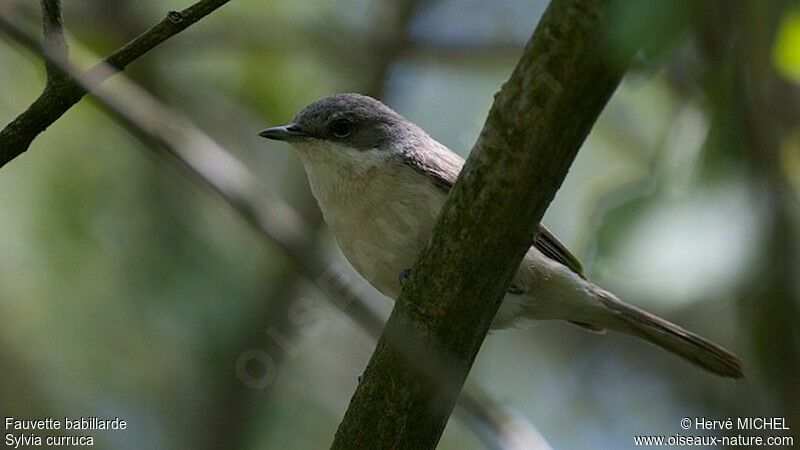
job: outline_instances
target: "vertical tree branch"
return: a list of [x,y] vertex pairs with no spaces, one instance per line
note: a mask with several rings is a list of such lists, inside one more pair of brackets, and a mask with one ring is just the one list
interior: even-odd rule
[[436,446],[464,381],[509,284],[523,256],[532,243],[537,224],[562,181],[579,148],[621,78],[623,70],[611,67],[601,44],[607,9],[603,0],[553,0],[543,16],[512,75],[498,93],[479,138],[438,219],[430,245],[421,253],[390,317],[368,367],[334,439],[333,449],[390,448],[431,449]]
[[[68,48],[64,33],[62,22],[60,0],[42,0],[41,2],[43,29],[44,41],[44,45],[54,57],[67,61],[68,57]],[[59,69],[49,62],[45,61],[47,80],[47,86],[52,86],[68,78]]]
[[[700,84],[714,87],[705,93],[719,101],[714,105],[712,134],[719,140],[711,142],[715,151],[729,152],[728,158],[740,158],[747,171],[749,192],[757,199],[758,207],[753,213],[759,216],[761,227],[754,236],[745,238],[757,242],[755,260],[740,289],[738,304],[740,325],[736,331],[747,337],[753,357],[759,363],[755,373],[766,388],[756,392],[762,407],[776,406],[789,423],[800,423],[800,329],[800,292],[796,280],[800,267],[800,255],[797,250],[800,237],[796,224],[800,215],[798,197],[787,178],[788,168],[783,152],[800,120],[800,88],[775,73],[775,63],[771,60],[777,22],[791,9],[781,2],[745,2],[734,4],[715,2],[703,27],[699,47],[708,66],[706,79]],[[742,413],[754,414],[749,406]]]
[[770,60],[773,24],[777,22],[782,9],[780,4],[764,3],[747,3],[736,15],[729,33],[744,32],[741,38],[729,38],[736,44],[730,58],[736,68],[736,78],[731,95],[738,96],[739,118],[742,122],[743,148],[751,174],[751,182],[764,207],[762,213],[765,229],[762,244],[762,268],[746,297],[741,300],[741,307],[752,335],[753,347],[772,395],[791,424],[800,421],[800,338],[800,290],[795,282],[800,262],[797,251],[800,238],[797,233],[798,209],[798,197],[786,177],[787,169],[782,161],[782,146],[796,130],[799,109],[796,102],[800,94],[798,88],[777,75]]

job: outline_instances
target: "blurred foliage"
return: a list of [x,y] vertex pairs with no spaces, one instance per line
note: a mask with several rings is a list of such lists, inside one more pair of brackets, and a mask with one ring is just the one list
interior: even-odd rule
[[703,7],[703,2],[688,0],[653,0],[645,2],[633,0],[613,0],[611,4],[611,15],[608,33],[610,48],[620,55],[635,53],[639,50],[640,62],[645,61],[645,65],[651,65],[655,68],[659,67],[679,43],[685,39],[688,30],[696,19]]
[[785,13],[781,21],[779,29],[776,37],[772,55],[775,63],[780,74],[797,82],[800,82],[800,9],[795,9]]
[[[681,417],[786,416],[794,429],[800,426],[798,357],[800,245],[798,219],[800,154],[798,84],[800,17],[795,3],[777,2],[665,1],[615,0],[609,28],[609,47],[621,51],[643,45],[637,61],[594,129],[544,220],[585,262],[592,279],[632,301],[734,349],[746,361],[748,378],[740,382],[718,379],[637,341],[614,335],[601,338],[561,324],[543,323],[524,331],[492,333],[471,376],[538,427],[554,448],[629,448],[634,434],[675,434]],[[311,317],[297,313],[298,298],[323,304],[317,293],[292,282],[292,272],[277,248],[259,239],[232,211],[160,162],[143,156],[141,145],[88,101],[83,101],[37,139],[31,149],[0,172],[0,413],[6,417],[119,416],[131,424],[125,433],[99,433],[97,448],[323,448],[328,445],[373,346],[350,320],[323,306]],[[320,219],[291,150],[264,142],[255,134],[265,126],[285,122],[308,101],[340,90],[371,91],[462,155],[470,149],[497,88],[511,70],[545,3],[525,0],[482,1],[434,0],[418,2],[407,28],[393,29],[399,15],[396,1],[349,0],[292,2],[236,0],[133,64],[128,74],[173,107],[187,114],[261,176],[265,189],[280,194],[315,222]],[[66,23],[73,39],[102,55],[188,1],[64,1]],[[7,123],[37,95],[43,81],[41,62],[3,40],[0,55],[0,122]],[[237,373],[237,359],[255,344],[278,362],[273,382],[265,389],[249,389]],[[442,439],[442,449],[482,448],[473,434],[454,420]],[[323,230],[320,242],[338,262],[342,259]],[[391,304],[375,294],[374,307],[386,314]],[[34,2],[19,1],[35,21]],[[247,367],[251,376],[264,376],[263,367]]]

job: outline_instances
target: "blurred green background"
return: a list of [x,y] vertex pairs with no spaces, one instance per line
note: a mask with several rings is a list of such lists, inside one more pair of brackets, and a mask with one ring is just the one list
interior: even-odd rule
[[[631,448],[636,434],[676,434],[682,417],[780,416],[800,430],[800,224],[797,205],[800,188],[800,5],[796,2],[650,1],[614,0],[607,44],[616,51],[643,46],[629,73],[600,118],[543,221],[583,260],[591,278],[628,300],[721,343],[745,359],[747,379],[736,381],[717,378],[646,344],[615,334],[599,337],[560,323],[537,323],[522,331],[493,332],[487,339],[470,376],[503,404],[531,422],[555,449]],[[139,147],[144,145],[85,99],[40,136],[27,152],[0,171],[0,415],[22,418],[98,416],[123,418],[130,424],[125,432],[96,432],[98,449],[294,449],[327,447],[374,346],[369,337],[298,278],[280,249],[260,237],[218,199]],[[134,63],[126,73],[176,110],[186,114],[257,173],[266,190],[282,196],[319,230],[319,242],[383,316],[392,305],[359,279],[337,251],[321,221],[299,162],[288,146],[264,141],[256,135],[265,126],[285,123],[306,103],[335,92],[356,91],[377,96],[461,155],[469,153],[497,89],[511,71],[547,2],[535,0],[333,0],[264,1],[235,0]],[[106,55],[189,0],[64,1],[64,17],[70,40]],[[0,40],[0,123],[7,124],[37,96],[45,80],[41,61],[8,40]],[[484,448],[465,424],[451,420],[439,447],[443,449]],[[12,1],[38,21],[36,1]],[[267,355],[271,364],[253,364],[253,355]]]

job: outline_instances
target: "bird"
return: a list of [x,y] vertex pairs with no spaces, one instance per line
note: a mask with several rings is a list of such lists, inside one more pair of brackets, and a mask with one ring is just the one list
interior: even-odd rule
[[[289,124],[266,129],[259,133],[260,137],[289,143],[296,149],[324,219],[342,253],[359,274],[385,296],[396,300],[414,262],[431,237],[439,213],[465,162],[463,158],[430,136],[421,128],[378,100],[357,93],[343,93],[322,98],[301,109]],[[492,329],[509,328],[528,320],[563,320],[600,334],[607,329],[643,339],[718,375],[734,378],[743,378],[742,363],[735,355],[709,340],[623,301],[587,278],[579,261],[545,226],[539,224],[533,243],[524,256],[492,323]]]

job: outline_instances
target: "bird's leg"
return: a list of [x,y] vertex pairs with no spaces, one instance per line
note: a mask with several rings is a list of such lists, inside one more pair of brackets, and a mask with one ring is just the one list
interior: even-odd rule
[[401,287],[405,285],[411,274],[411,268],[407,268],[402,270],[399,274],[399,282],[401,286]]
[[509,293],[513,295],[521,295],[525,292],[521,288],[514,284],[511,284],[508,289],[508,293]]

